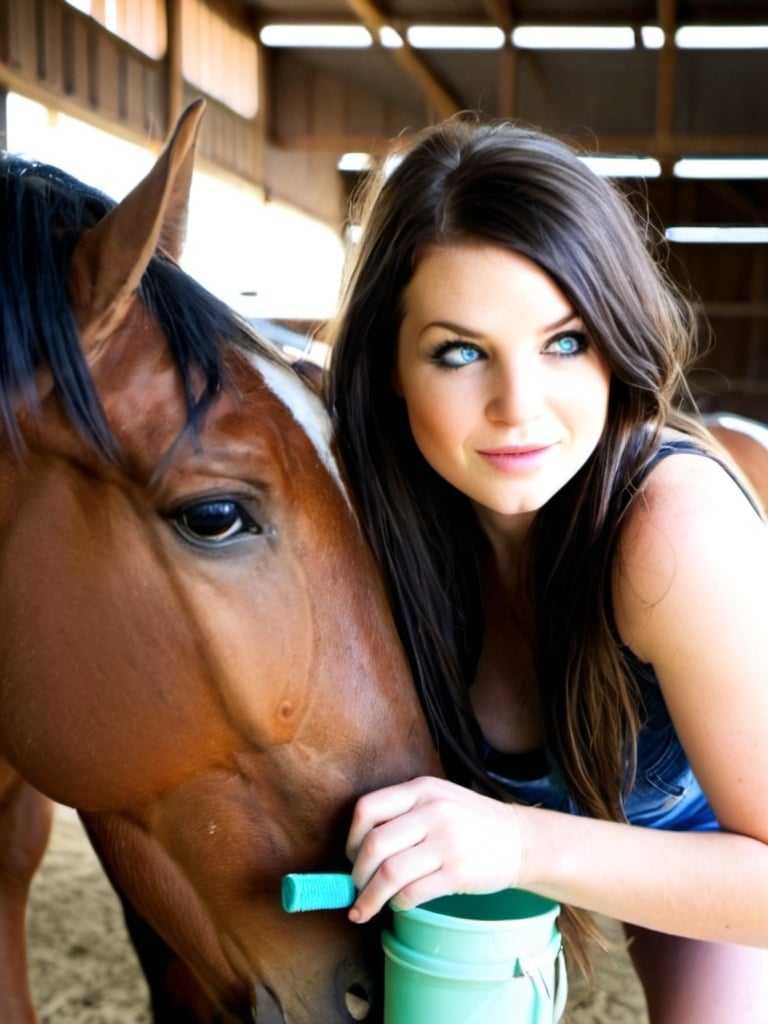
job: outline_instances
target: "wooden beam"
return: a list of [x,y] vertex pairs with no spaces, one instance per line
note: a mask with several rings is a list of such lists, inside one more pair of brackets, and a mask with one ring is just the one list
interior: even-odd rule
[[676,101],[676,87],[677,55],[675,41],[677,10],[677,0],[657,0],[657,17],[664,34],[664,43],[657,56],[655,129],[663,173],[667,174],[671,173],[671,167],[663,165],[669,158],[666,152],[674,132]]
[[[709,366],[694,367],[692,381],[700,401],[702,397],[711,398],[730,398],[736,395],[768,396],[768,381],[750,378],[725,377],[720,371],[714,371]],[[711,390],[712,373],[717,372],[721,388],[715,396]],[[707,386],[704,394],[700,393],[703,385]]]
[[8,94],[6,89],[0,83],[0,149],[8,149],[7,120],[7,98]]
[[274,124],[271,136],[273,143],[277,148],[290,152],[341,154],[347,152],[367,152],[376,155],[383,155],[389,151],[396,140],[392,138],[362,133],[317,134],[313,133],[288,133],[280,130],[280,124]]
[[167,108],[167,122],[165,127],[166,135],[175,123],[181,112],[184,100],[184,84],[182,62],[182,56],[184,41],[182,19],[182,0],[164,0],[167,40],[167,48],[165,58]]
[[516,23],[506,0],[484,0],[492,25],[501,29],[505,38],[504,44],[499,56],[498,95],[497,103],[499,116],[505,118],[513,118],[517,116],[517,52],[511,41],[511,34]]
[[629,153],[652,156],[662,160],[687,156],[768,156],[768,134],[736,135],[727,134],[707,135],[675,134],[662,137],[654,135],[614,135],[602,134],[598,136],[591,133],[581,140],[588,151],[595,150],[597,145],[601,153]]
[[[456,113],[460,108],[459,102],[445,87],[412,47],[408,44],[407,39],[403,36],[402,45],[389,50],[393,58],[416,83],[437,116],[441,119]],[[387,19],[372,0],[344,0],[350,9],[378,42],[381,29],[391,26],[391,20]]]
[[[753,302],[719,301],[705,301],[698,306],[708,317],[724,317],[738,319],[768,319],[768,303],[757,301]],[[758,247],[754,246],[755,252]]]
[[[653,135],[596,135],[591,133],[580,136],[570,132],[566,140],[583,149],[584,153],[611,154],[635,154],[663,159],[676,159],[683,156],[768,156],[768,134],[743,136],[733,135],[678,135],[662,140]],[[393,139],[364,133],[337,134],[281,133],[278,124],[275,141],[280,148],[296,151],[336,153],[359,150],[381,152],[388,150],[392,146]]]
[[18,74],[0,62],[0,89],[18,93],[51,109],[85,122],[109,134],[149,149],[154,152],[159,152],[164,140],[165,134],[163,126],[157,123],[157,133],[150,137],[143,122],[139,128],[134,124],[124,124],[106,116],[102,113],[83,104],[82,100],[69,98],[45,84],[41,84],[28,76]]

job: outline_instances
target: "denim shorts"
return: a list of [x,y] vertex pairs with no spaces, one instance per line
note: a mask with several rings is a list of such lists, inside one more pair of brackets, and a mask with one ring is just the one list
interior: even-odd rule
[[[624,810],[628,821],[634,825],[677,831],[719,831],[719,824],[690,766],[665,708],[662,713],[654,715],[642,728],[638,737],[637,773],[634,785],[624,799]],[[507,778],[493,772],[489,773],[519,802],[575,814],[579,813],[566,788],[558,769],[550,763],[550,772],[542,777],[524,781]]]

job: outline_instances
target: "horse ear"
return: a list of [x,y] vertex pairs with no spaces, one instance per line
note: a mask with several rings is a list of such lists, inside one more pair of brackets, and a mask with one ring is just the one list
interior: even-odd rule
[[180,254],[184,238],[196,139],[205,104],[202,98],[190,104],[181,115],[170,137],[152,169],[142,181],[94,227],[83,232],[75,247],[70,270],[70,285],[73,307],[84,342],[95,343],[107,336],[120,322],[151,258],[159,248],[175,260]]

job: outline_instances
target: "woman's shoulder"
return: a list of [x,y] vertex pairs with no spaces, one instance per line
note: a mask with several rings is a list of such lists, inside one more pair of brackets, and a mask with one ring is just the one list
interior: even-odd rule
[[656,528],[668,519],[676,526],[681,516],[689,526],[692,517],[716,520],[722,513],[729,517],[747,515],[760,519],[756,507],[739,479],[739,471],[715,445],[678,431],[666,430],[638,480],[638,493],[629,508],[624,533],[630,526],[636,529]]
[[697,589],[716,576],[732,574],[754,557],[768,566],[768,531],[756,508],[731,472],[705,445],[681,435],[670,435],[662,440],[663,457],[655,457],[622,521],[614,564],[613,590],[616,619],[620,634],[632,644],[639,623],[647,621],[649,609],[678,608],[686,600],[696,600]]

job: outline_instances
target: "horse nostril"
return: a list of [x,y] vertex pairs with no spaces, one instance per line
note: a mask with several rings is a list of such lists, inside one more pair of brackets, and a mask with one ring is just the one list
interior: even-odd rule
[[369,1021],[373,1024],[376,1015],[374,1012],[377,1002],[375,982],[364,964],[359,960],[352,958],[340,963],[337,969],[335,983],[337,1005],[341,1014],[346,1021]]
[[354,1021],[363,1021],[367,1019],[372,1007],[372,1002],[370,994],[365,990],[364,986],[358,983],[354,983],[347,990],[344,996],[344,1000],[347,1011]]

